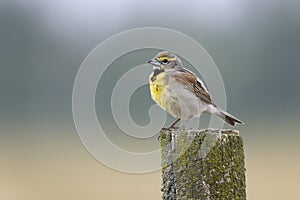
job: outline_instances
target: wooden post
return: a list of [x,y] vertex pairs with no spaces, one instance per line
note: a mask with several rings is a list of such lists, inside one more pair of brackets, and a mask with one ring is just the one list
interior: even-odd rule
[[162,130],[160,134],[162,165],[162,184],[163,200],[169,200],[195,199],[200,200],[246,200],[245,172],[243,142],[238,131],[232,130],[222,130],[206,129],[204,130],[171,130],[173,131]]

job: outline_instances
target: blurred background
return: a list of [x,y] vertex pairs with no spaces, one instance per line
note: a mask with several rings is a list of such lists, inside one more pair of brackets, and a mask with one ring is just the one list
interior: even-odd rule
[[[226,89],[228,111],[247,123],[238,127],[245,142],[247,177],[247,199],[298,199],[300,171],[299,113],[300,109],[299,75],[300,71],[300,2],[291,0],[243,1],[234,0],[186,1],[108,1],[84,0],[74,1],[67,0],[37,1],[24,0],[0,1],[0,88],[1,92],[0,117],[0,198],[7,200],[90,199],[161,199],[161,184],[160,171],[138,175],[122,173],[106,167],[92,157],[81,144],[75,128],[72,116],[72,88],[77,71],[87,54],[99,43],[112,35],[128,29],[149,26],[164,27],[179,31],[192,37],[205,48],[219,67]],[[134,119],[142,125],[149,118],[140,118],[144,112],[141,108],[132,106],[131,112]],[[99,120],[106,121],[109,130],[109,120],[104,117],[109,110],[101,109],[101,93],[97,92],[97,110],[104,113],[98,116]],[[133,56],[139,60],[135,65],[154,56],[157,51],[149,50]],[[152,104],[147,87],[141,87],[135,96],[144,96],[147,107]],[[119,73],[117,66],[113,73]],[[122,64],[115,63],[119,68]],[[129,61],[125,66],[131,66]]]

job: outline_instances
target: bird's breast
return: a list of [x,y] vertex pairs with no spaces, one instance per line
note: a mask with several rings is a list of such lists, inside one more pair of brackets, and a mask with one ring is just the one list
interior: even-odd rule
[[163,107],[164,107],[164,102],[166,87],[166,77],[165,73],[161,73],[156,75],[155,73],[152,73],[149,78],[150,86],[151,95],[154,101]]

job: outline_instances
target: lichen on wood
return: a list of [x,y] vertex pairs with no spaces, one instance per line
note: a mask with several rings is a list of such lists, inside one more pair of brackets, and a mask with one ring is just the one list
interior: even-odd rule
[[218,199],[223,200],[229,199],[240,200],[246,199],[245,171],[243,143],[242,139],[237,131],[231,130],[222,130],[207,129],[203,130],[162,130],[160,134],[162,165],[162,174],[163,184],[162,189],[163,195],[163,199],[168,200],[194,199],[205,200],[214,200]]

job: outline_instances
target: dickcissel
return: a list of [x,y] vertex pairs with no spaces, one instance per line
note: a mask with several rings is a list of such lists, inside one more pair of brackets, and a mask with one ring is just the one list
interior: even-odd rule
[[159,53],[152,59],[147,62],[153,66],[153,71],[149,77],[151,95],[153,99],[159,106],[165,110],[175,118],[177,119],[167,129],[172,129],[181,120],[186,120],[186,124],[191,118],[199,117],[203,113],[214,114],[222,119],[231,126],[234,126],[238,123],[244,123],[240,120],[221,109],[214,103],[210,94],[202,81],[192,72],[184,68],[180,59],[174,54],[167,51],[164,51]]

